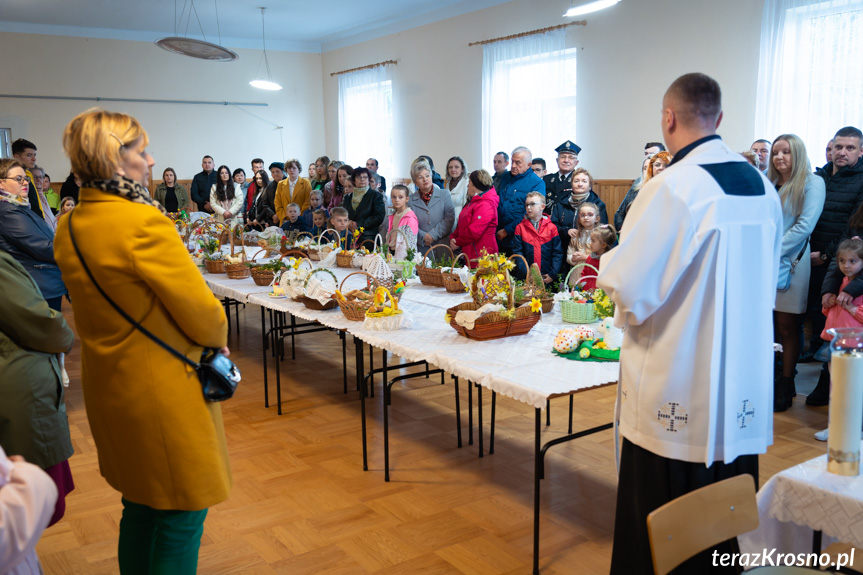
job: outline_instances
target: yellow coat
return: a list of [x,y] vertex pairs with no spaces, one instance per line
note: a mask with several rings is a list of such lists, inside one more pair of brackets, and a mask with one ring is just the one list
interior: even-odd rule
[[[86,275],[70,241],[69,226],[71,214],[61,219],[55,239],[55,256],[71,296],[77,330],[82,343],[82,383],[88,419],[98,451],[101,473],[127,500],[163,510],[201,510],[227,499],[231,482],[220,404],[205,401],[198,378],[190,367],[168,353],[122,318],[104,299]],[[221,349],[227,342],[226,318],[221,306],[191,260],[171,221],[155,208],[97,190],[81,188],[73,222],[75,237],[83,256],[98,283],[121,308],[159,338],[199,362],[203,346]]]
[[300,176],[294,187],[293,196],[291,196],[288,178],[286,177],[278,183],[274,202],[276,211],[280,224],[285,221],[287,207],[291,202],[300,205],[300,214],[310,208],[311,183],[306,179]]

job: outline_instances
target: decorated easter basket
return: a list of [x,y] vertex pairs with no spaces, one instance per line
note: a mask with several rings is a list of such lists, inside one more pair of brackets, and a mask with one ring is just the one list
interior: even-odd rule
[[454,258],[451,269],[443,272],[441,274],[444,286],[447,292],[454,293],[465,293],[467,289],[459,274],[452,272],[457,266],[458,260],[464,257],[465,265],[469,266],[468,259],[465,253],[461,253]]
[[[366,311],[374,304],[374,296],[375,290],[379,287],[375,278],[365,272],[357,271],[349,274],[343,279],[335,295],[337,303],[346,319],[353,321],[365,321]],[[345,292],[345,284],[349,277],[357,275],[366,276],[366,289],[357,289]],[[370,290],[368,286],[372,286]]]
[[[594,303],[580,303],[570,300],[563,300],[559,302],[563,322],[580,324],[593,323],[598,319]],[[569,276],[577,269],[590,268],[598,275],[598,271],[594,266],[584,263],[579,263],[574,266],[567,275],[563,285],[565,290],[569,283]],[[577,283],[589,278],[595,278],[597,275],[589,276],[582,276]]]
[[[331,310],[336,308],[339,304],[332,297],[336,290],[339,284],[337,279],[333,272],[326,268],[319,268],[313,270],[306,278],[304,283],[303,292],[297,299],[309,309],[319,311]],[[319,274],[324,274],[324,277],[331,281],[329,287],[316,277]]]
[[386,287],[379,287],[375,289],[375,299],[376,303],[369,307],[365,314],[363,329],[378,331],[390,331],[399,329],[407,326],[407,317],[403,310],[399,309],[398,304],[398,300],[392,296],[391,292]]
[[542,312],[547,314],[553,312],[554,302],[553,296],[548,294],[543,282],[539,266],[535,263],[529,265],[525,257],[520,254],[514,254],[508,259],[520,258],[523,262],[527,271],[524,287],[516,288],[515,305],[518,306],[529,303],[535,298],[540,300],[542,304]]
[[273,247],[263,248],[255,253],[247,264],[250,268],[250,274],[255,284],[259,286],[267,286],[273,283],[277,269],[270,269],[277,266],[274,265],[261,268],[261,264],[256,264],[257,257],[262,253],[266,257],[274,255],[279,255],[279,259],[273,261],[279,261],[280,267],[284,266],[282,258],[278,249]]
[[443,272],[441,267],[435,267],[435,249],[442,247],[449,251],[451,263],[454,258],[454,254],[451,248],[445,244],[438,244],[431,247],[426,254],[426,257],[432,259],[432,266],[426,266],[426,258],[423,259],[423,263],[416,266],[416,271],[423,285],[434,287],[445,287],[443,276]]
[[337,231],[333,229],[325,229],[318,237],[316,242],[309,245],[308,254],[309,259],[313,261],[320,261],[330,252],[334,249],[334,248],[322,243],[323,237],[327,234],[334,235],[336,245],[339,245],[340,237]]
[[510,308],[510,312],[492,312],[481,317],[476,320],[472,329],[459,325],[456,321],[456,314],[460,311],[475,311],[483,305],[472,302],[466,302],[448,309],[447,314],[451,327],[460,335],[467,338],[481,341],[497,339],[527,334],[539,321],[541,317],[541,313],[532,311],[529,304],[522,305],[516,308]]
[[[224,268],[228,279],[236,280],[249,278],[251,273],[250,269],[246,264],[246,255],[245,250],[242,246],[242,237],[239,238],[239,242],[240,248],[238,252],[235,252],[236,240],[236,233],[242,234],[242,227],[237,226],[229,232],[230,244],[230,257],[225,261]],[[236,259],[239,255],[239,261],[231,261]]]
[[[295,264],[287,267],[281,274],[279,280],[279,284],[286,295],[295,301],[299,302],[304,290],[305,281],[309,273],[315,269],[312,263],[303,252],[296,250],[291,250],[283,254],[283,259],[292,258],[296,258]],[[308,269],[300,269],[304,262],[308,267]]]

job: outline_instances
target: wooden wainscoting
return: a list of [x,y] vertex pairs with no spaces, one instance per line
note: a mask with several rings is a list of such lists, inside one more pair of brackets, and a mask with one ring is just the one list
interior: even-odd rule
[[598,194],[606,206],[609,223],[613,224],[613,220],[614,214],[623,200],[626,194],[631,187],[634,180],[630,179],[609,179],[605,180],[594,180],[593,190]]

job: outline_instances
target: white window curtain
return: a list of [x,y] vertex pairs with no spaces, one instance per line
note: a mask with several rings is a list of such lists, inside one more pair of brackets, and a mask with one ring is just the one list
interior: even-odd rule
[[482,93],[482,163],[491,171],[494,154],[501,150],[509,154],[517,146],[527,146],[535,157],[549,157],[557,146],[568,139],[576,141],[576,49],[567,50],[565,46],[565,29],[489,44],[483,46]]
[[765,0],[763,16],[756,112],[756,138],[772,139],[783,133],[794,133],[804,140],[813,168],[825,164],[824,150],[827,143],[841,126],[863,126],[863,0]]
[[353,166],[364,166],[367,159],[372,157],[377,159],[382,173],[393,173],[393,93],[390,66],[380,66],[373,68],[339,75],[339,159]]

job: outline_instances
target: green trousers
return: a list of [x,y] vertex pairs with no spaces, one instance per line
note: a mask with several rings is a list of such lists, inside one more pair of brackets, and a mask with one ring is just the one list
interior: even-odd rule
[[124,507],[121,521],[118,551],[121,575],[193,575],[197,572],[198,555],[207,509],[196,511],[159,510],[122,499]]

